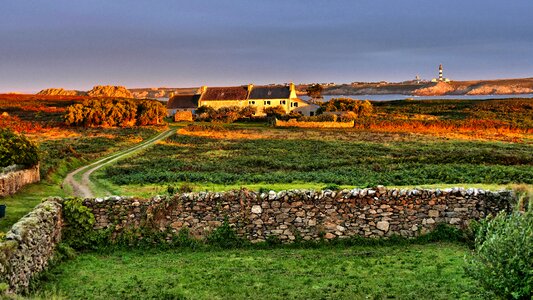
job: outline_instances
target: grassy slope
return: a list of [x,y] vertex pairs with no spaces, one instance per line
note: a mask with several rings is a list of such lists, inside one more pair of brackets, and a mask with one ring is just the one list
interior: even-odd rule
[[61,264],[50,272],[39,293],[48,297],[59,294],[71,298],[109,299],[114,298],[132,299],[141,295],[146,298],[241,299],[319,299],[324,298],[347,299],[374,299],[387,298],[430,299],[475,298],[480,296],[481,290],[473,281],[465,276],[462,268],[463,258],[467,251],[466,247],[454,244],[440,243],[425,245],[335,248],[252,250],[199,251],[181,250],[160,252],[156,251],[121,251],[107,254],[85,253],[71,261]]
[[71,191],[61,188],[61,182],[68,172],[78,167],[98,158],[128,147],[157,133],[153,128],[128,128],[122,129],[118,128],[110,129],[96,128],[94,129],[82,129],[76,130],[83,135],[59,139],[47,140],[45,134],[37,136],[40,140],[39,146],[42,158],[41,165],[41,176],[43,180],[39,183],[28,185],[15,194],[1,199],[0,203],[7,205],[6,218],[0,219],[0,232],[7,232],[12,225],[28,212],[44,198],[52,196],[69,196]]

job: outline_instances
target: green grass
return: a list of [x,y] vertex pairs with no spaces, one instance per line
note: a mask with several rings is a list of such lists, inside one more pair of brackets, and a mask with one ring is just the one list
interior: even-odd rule
[[384,298],[425,299],[483,298],[484,293],[476,283],[465,276],[463,269],[463,257],[468,251],[465,246],[447,243],[421,245],[368,247],[360,246],[347,248],[339,247],[311,249],[285,249],[253,250],[249,249],[214,251],[194,251],[185,249],[162,251],[118,251],[104,254],[94,253],[85,253],[52,269],[41,283],[40,289],[35,295],[62,296],[71,299],[137,299],[141,297],[147,299],[352,299],[380,299]]
[[[354,139],[350,140],[318,139],[286,139],[280,138],[258,139],[216,139],[205,137],[177,135],[167,138],[166,143],[156,145],[149,150],[106,169],[98,178],[107,180],[116,185],[168,184],[178,182],[188,182],[202,186],[218,185],[233,186],[256,184],[271,185],[297,183],[315,184],[334,183],[339,185],[363,187],[381,184],[391,186],[448,184],[488,184],[533,183],[533,145],[526,143],[467,141],[437,139],[431,140],[371,141]],[[263,131],[283,131],[279,129],[265,129]],[[330,134],[324,130],[324,135]]]
[[39,145],[42,158],[41,163],[41,182],[26,186],[15,194],[0,199],[0,203],[7,205],[5,218],[0,219],[0,232],[7,232],[19,219],[30,211],[44,198],[55,196],[63,197],[72,195],[71,191],[66,187],[62,189],[61,184],[67,173],[81,166],[108,154],[131,146],[137,143],[139,139],[145,139],[157,133],[153,128],[115,128],[107,129],[103,128],[79,129],[84,136],[42,141]]
[[[234,190],[239,190],[243,188],[254,191],[258,191],[263,189],[278,191],[296,189],[302,189],[321,190],[329,185],[326,183],[307,183],[303,182],[283,183],[278,183],[272,184],[264,183],[224,184],[179,182],[160,184],[144,184],[116,185],[103,177],[103,170],[92,175],[100,179],[93,181],[97,186],[94,190],[97,196],[105,196],[107,191],[114,195],[145,197],[151,197],[155,195],[160,195],[167,194],[167,190],[168,186],[172,186],[177,190],[183,186],[191,187],[194,192],[210,191],[215,192],[220,192]],[[390,188],[410,189],[414,188],[441,189],[458,187],[469,188],[476,188],[493,191],[506,189],[511,190],[515,189],[517,185],[513,184],[466,184],[456,183],[454,184],[431,184],[415,185],[393,186],[387,186]],[[338,189],[352,189],[357,187],[351,185],[340,185]]]

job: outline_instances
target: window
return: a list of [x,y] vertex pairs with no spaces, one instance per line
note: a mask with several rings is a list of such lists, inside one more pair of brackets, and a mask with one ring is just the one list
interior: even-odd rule
[[310,116],[314,116],[314,112],[310,112]]
[[286,100],[281,100],[280,103],[281,105],[285,105],[286,104]]
[[255,105],[255,101],[249,101],[249,105]]
[[272,101],[268,100],[264,102],[266,106],[267,105],[270,105],[272,103],[270,102]]
[[293,107],[298,107],[298,102],[292,102],[291,105]]

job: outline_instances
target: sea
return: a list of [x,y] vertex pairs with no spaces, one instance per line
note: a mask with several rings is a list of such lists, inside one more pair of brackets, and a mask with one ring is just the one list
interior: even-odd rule
[[[413,100],[472,100],[495,99],[523,98],[533,98],[533,94],[510,94],[488,95],[453,95],[431,96],[419,96],[396,94],[385,94],[381,95],[324,95],[323,101],[328,101],[333,98],[349,98],[362,100],[381,101],[406,100],[406,99]],[[299,98],[306,100],[311,99],[308,96],[300,95]]]
[[[406,99],[413,100],[472,100],[495,99],[524,98],[533,98],[533,94],[509,94],[487,95],[453,95],[431,96],[418,96],[398,94],[387,94],[379,95],[371,94],[373,95],[366,94],[368,95],[324,95],[323,101],[328,101],[333,98],[349,98],[362,100],[381,101],[406,100]],[[310,97],[303,95],[299,95],[298,97],[304,100],[309,100]],[[162,101],[168,101],[168,98],[157,98],[157,100]]]

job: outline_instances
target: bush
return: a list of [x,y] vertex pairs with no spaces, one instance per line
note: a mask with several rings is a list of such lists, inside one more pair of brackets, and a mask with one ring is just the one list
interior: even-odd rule
[[328,112],[336,112],[340,111],[347,112],[353,112],[358,117],[370,116],[373,112],[373,107],[371,103],[367,100],[356,100],[349,98],[334,98],[326,102],[320,103],[319,113]]
[[91,99],[83,102],[83,104],[75,104],[68,107],[64,116],[64,120],[67,125],[91,127],[97,126],[112,127],[116,126],[121,127],[128,127],[136,125],[144,126],[145,125],[158,125],[163,124],[163,121],[167,114],[167,111],[164,105],[157,101],[151,100],[137,101],[116,99],[112,100],[107,99],[97,100]]
[[477,232],[474,253],[468,260],[466,268],[467,274],[478,280],[485,288],[504,298],[513,299],[530,299],[533,295],[533,213],[529,211],[524,213],[516,212],[509,214],[501,213],[492,220],[481,223]]
[[23,135],[19,135],[8,129],[0,129],[0,167],[5,167],[16,164],[17,165],[22,165],[26,167],[30,167],[38,164],[39,160],[39,154],[36,145],[34,144]]
[[90,209],[83,205],[83,200],[79,198],[73,198],[64,200],[62,214],[66,224],[63,231],[63,239],[67,245],[77,250],[84,249],[89,249],[94,247],[93,243],[95,239],[94,234],[93,226],[95,222],[95,218]]
[[305,122],[336,122],[338,117],[334,114],[321,114],[323,115],[313,116],[303,116],[298,119],[298,121]]
[[245,242],[242,238],[238,236],[234,229],[230,227],[227,217],[221,226],[217,228],[208,236],[206,240],[207,244],[213,246],[218,247],[224,249],[236,248],[241,246],[245,244]]
[[223,107],[216,109],[205,105],[200,107],[196,111],[196,121],[209,121],[216,122],[231,123],[243,118],[250,118],[254,115],[256,111],[256,107],[247,106],[242,108],[237,106],[233,106]]
[[276,105],[278,106],[275,106],[264,108],[263,112],[268,116],[266,117],[274,117],[279,118],[287,114],[287,113],[284,107],[280,105]]

